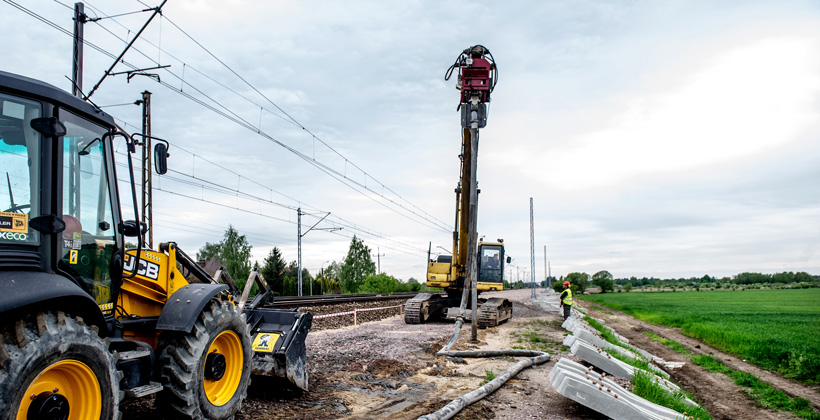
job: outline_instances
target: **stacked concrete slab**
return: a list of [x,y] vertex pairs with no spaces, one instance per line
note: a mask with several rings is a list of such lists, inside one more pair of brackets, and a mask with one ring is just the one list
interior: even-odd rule
[[595,374],[592,370],[562,357],[556,364],[551,371],[549,378],[552,385],[559,393],[615,420],[634,420],[638,419],[659,420],[673,420],[683,418],[683,414],[659,405],[650,402],[626,390],[607,377]]
[[[616,376],[629,379],[634,376],[636,368],[612,356],[609,352],[613,351],[633,359],[663,362],[663,360],[635,346],[619,346],[608,342],[601,337],[599,332],[583,319],[585,315],[574,307],[571,315],[561,326],[571,332],[564,340],[564,345],[570,348],[572,353],[594,367],[586,367],[565,358],[560,359],[553,368],[550,374],[550,381],[557,391],[567,397],[610,417],[614,420],[641,419],[659,420],[684,418],[683,414],[650,402],[624,389],[609,377]],[[680,391],[679,387],[668,380],[668,374],[654,364],[649,364],[654,381],[671,392]],[[628,344],[628,340],[606,326],[623,344]],[[698,406],[687,398],[686,403],[691,406]],[[542,307],[553,305],[542,301]],[[597,373],[593,368],[598,370],[606,373]]]
[[[570,318],[562,324],[563,328],[571,332],[579,338],[584,340],[599,347],[620,351],[623,347],[608,342],[601,337],[599,332],[582,319],[574,319]],[[652,363],[657,357],[637,347],[630,346],[630,348]],[[628,345],[628,340],[619,335],[614,335],[623,343]]]

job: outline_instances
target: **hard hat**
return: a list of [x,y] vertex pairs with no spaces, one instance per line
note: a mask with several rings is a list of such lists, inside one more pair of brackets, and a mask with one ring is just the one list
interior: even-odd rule
[[570,285],[571,284],[567,281],[566,281],[562,284],[565,286],[569,287]]

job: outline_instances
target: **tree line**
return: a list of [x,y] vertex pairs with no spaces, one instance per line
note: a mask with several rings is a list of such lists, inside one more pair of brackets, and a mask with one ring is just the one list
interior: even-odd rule
[[[331,261],[329,265],[320,269],[319,273],[312,273],[306,268],[302,267],[302,295],[369,293],[383,293],[421,290],[425,287],[412,277],[406,283],[385,273],[376,273],[376,266],[371,256],[371,249],[354,235],[351,241],[347,255],[340,261]],[[257,270],[263,277],[275,296],[299,296],[298,279],[298,263],[295,259],[288,263],[278,247],[274,247],[261,263],[257,261],[251,262],[252,245],[233,226],[229,226],[220,242],[214,243],[206,243],[197,253],[197,260],[204,262],[212,261],[212,265],[224,267],[230,274],[239,288],[243,288],[252,270]]]
[[679,278],[632,277],[626,278],[614,278],[610,272],[603,270],[591,276],[587,273],[577,272],[570,273],[565,277],[551,279],[553,289],[560,292],[564,281],[570,281],[574,293],[583,293],[589,287],[593,285],[599,288],[602,293],[611,292],[616,289],[628,292],[634,288],[688,288],[698,289],[702,287],[717,288],[725,288],[754,285],[776,287],[787,285],[797,285],[797,287],[820,287],[820,276],[809,274],[805,272],[783,272],[771,274],[748,272],[744,272],[730,277],[726,276],[720,278],[707,275],[701,277]]

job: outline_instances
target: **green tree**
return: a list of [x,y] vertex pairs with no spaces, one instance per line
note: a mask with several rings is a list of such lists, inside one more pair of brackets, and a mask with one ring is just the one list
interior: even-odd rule
[[766,283],[771,280],[771,276],[766,274],[745,272],[736,275],[734,279],[734,283],[742,285],[760,283]]
[[340,282],[344,293],[357,293],[360,287],[368,275],[376,274],[376,267],[370,256],[370,249],[360,240],[354,235],[351,241],[348,253],[344,261],[339,274]]
[[614,290],[614,283],[612,274],[606,270],[602,270],[594,274],[592,278],[594,283],[599,287],[602,293],[611,292]]
[[409,287],[409,291],[420,291],[426,286],[418,282],[418,280],[413,277],[410,277],[407,283]]
[[623,290],[626,292],[630,292],[633,288],[633,286],[631,282],[627,282],[623,287]]
[[805,272],[796,272],[794,276],[794,281],[797,282],[805,282],[807,283],[812,281],[813,277],[809,274]]
[[215,259],[222,262],[221,251],[222,242],[216,243],[207,243],[197,252],[197,260],[206,260]]
[[252,247],[248,242],[245,235],[240,235],[238,231],[230,224],[228,229],[225,233],[222,241],[216,244],[208,243],[197,252],[197,259],[202,260],[206,260],[214,258],[220,262],[228,271],[240,289],[244,287],[251,270],[251,264],[250,259]]
[[325,294],[340,294],[341,290],[339,280],[339,274],[341,270],[341,264],[333,260],[329,265],[323,268],[323,272],[321,274],[321,281],[320,290]]
[[397,279],[384,273],[368,275],[360,286],[358,290],[359,293],[388,293],[398,291],[401,285]]
[[274,247],[266,258],[260,272],[275,295],[283,295],[284,289],[284,277],[287,264],[282,257],[281,252],[278,247]]
[[298,265],[296,260],[293,260],[285,267],[283,277],[283,296],[298,296],[298,287],[297,289],[298,281],[297,275],[298,271]]
[[558,281],[554,282],[552,286],[553,290],[559,293],[563,292],[563,284],[565,281],[569,281],[571,285],[570,287],[573,293],[582,293],[587,289],[588,283],[589,275],[585,273],[574,272],[569,274],[564,279],[563,275]]

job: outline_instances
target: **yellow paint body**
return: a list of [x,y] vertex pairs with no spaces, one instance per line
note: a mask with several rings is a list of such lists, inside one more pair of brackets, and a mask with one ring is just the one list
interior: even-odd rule
[[[172,247],[168,254],[150,250],[141,250],[140,255],[141,261],[137,269],[137,275],[132,278],[123,280],[123,284],[118,299],[118,304],[126,314],[144,317],[159,316],[165,304],[169,298],[176,290],[189,284],[177,267],[175,251]],[[158,332],[146,333],[125,330],[124,334],[125,338],[146,342],[156,349]],[[128,276],[132,273],[136,264],[136,249],[126,251],[124,275]]]

